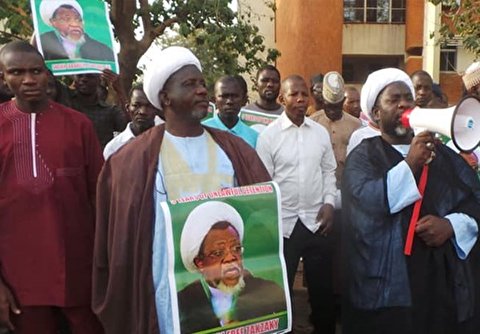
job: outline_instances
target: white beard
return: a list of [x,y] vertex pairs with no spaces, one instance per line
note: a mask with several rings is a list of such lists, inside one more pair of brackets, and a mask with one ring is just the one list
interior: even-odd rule
[[406,135],[408,131],[404,126],[400,125],[395,128],[395,134],[398,136],[402,136],[402,137]]
[[193,111],[192,112],[192,118],[193,118],[197,120],[201,120],[207,115],[208,111],[199,110],[195,110]]
[[225,285],[222,281],[219,282],[215,288],[216,288],[221,291],[228,294],[237,294],[245,287],[245,283],[243,275],[239,278],[239,280],[237,284],[233,286],[229,286]]

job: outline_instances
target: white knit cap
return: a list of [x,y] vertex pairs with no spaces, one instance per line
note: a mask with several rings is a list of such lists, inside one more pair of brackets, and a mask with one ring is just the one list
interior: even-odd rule
[[480,62],[474,62],[467,68],[462,78],[463,81],[467,90],[469,90],[479,84],[480,84]]
[[187,218],[181,234],[180,243],[180,249],[182,261],[186,269],[191,272],[197,272],[197,268],[194,262],[195,257],[197,257],[202,243],[213,225],[224,221],[230,223],[237,231],[241,241],[243,240],[244,228],[243,220],[235,208],[226,203],[217,201],[210,201],[201,204],[191,211]]
[[43,0],[40,4],[40,15],[45,24],[52,26],[50,20],[55,12],[60,6],[65,5],[69,5],[73,7],[79,13],[82,18],[83,16],[83,11],[80,5],[77,1],[73,0]]
[[149,101],[157,108],[161,110],[161,105],[158,94],[163,88],[165,83],[175,72],[188,65],[193,65],[197,67],[199,71],[202,71],[201,65],[199,59],[187,48],[177,46],[173,46],[162,50],[148,66],[144,72],[144,91]]
[[394,82],[404,82],[409,88],[412,94],[413,98],[415,98],[415,91],[410,77],[402,70],[395,68],[386,68],[374,72],[370,74],[362,88],[360,102],[362,111],[372,122],[373,120],[372,110],[379,94],[385,87]]

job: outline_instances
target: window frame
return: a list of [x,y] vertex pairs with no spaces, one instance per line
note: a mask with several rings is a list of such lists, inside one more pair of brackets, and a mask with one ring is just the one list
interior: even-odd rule
[[[369,0],[361,0],[364,4],[360,7],[356,6],[358,1],[353,0],[349,1],[348,0],[344,0],[344,23],[347,24],[405,24],[406,0],[403,1],[403,7],[392,7],[394,0],[387,0],[388,4],[388,19],[385,21],[379,21],[378,13],[378,9],[385,9],[378,6],[378,0],[377,1],[377,7],[368,6]],[[403,20],[397,21],[392,22],[392,13],[396,12],[403,12]],[[377,17],[375,21],[368,21],[370,11],[377,11]],[[358,16],[360,12],[362,12],[362,16],[360,20],[357,20]],[[353,5],[351,6],[346,6],[347,1]],[[352,20],[348,20],[349,17],[354,19]]]

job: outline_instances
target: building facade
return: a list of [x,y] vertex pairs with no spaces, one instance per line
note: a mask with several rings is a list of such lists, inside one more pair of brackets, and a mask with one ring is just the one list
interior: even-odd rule
[[[473,60],[473,55],[462,49],[460,41],[455,39],[441,47],[431,35],[437,35],[441,24],[441,6],[435,6],[425,0],[306,0],[299,1],[284,0],[276,0],[272,20],[259,20],[257,24],[269,47],[275,47],[282,53],[276,64],[284,77],[293,74],[299,74],[308,79],[313,75],[334,70],[340,72],[344,76],[346,83],[360,87],[370,72],[386,67],[395,67],[403,69],[410,74],[422,68],[431,74],[435,82],[439,83],[448,97],[451,104],[455,104],[461,96],[462,88],[460,75]],[[241,0],[244,9],[250,6],[252,10],[270,8],[272,3],[255,0]]]

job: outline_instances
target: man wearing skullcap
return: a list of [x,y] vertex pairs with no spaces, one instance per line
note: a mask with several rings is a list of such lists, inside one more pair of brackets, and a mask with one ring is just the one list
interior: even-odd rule
[[[361,143],[363,139],[381,135],[381,133],[377,123],[373,116],[372,111],[376,98],[380,92],[380,88],[384,87],[390,83],[400,80],[410,85],[411,81],[403,71],[398,71],[394,69],[387,68],[387,69],[378,70],[370,74],[362,88],[360,102],[363,116],[364,114],[368,119],[368,126],[360,128],[353,132],[347,146],[347,155],[349,155],[352,150]],[[414,94],[413,84],[411,87],[412,94]]]
[[467,94],[475,96],[480,98],[480,62],[478,61],[473,63],[465,70],[464,76],[463,74],[462,79],[462,80],[465,86]]
[[241,139],[226,132],[202,126],[201,121],[206,114],[209,105],[206,86],[199,60],[188,49],[181,47],[169,47],[162,51],[144,72],[144,91],[151,104],[164,112],[165,124],[154,127],[141,135],[114,155],[105,163],[99,178],[97,204],[97,224],[94,256],[93,293],[93,308],[109,334],[128,334],[171,333],[173,329],[167,272],[167,249],[165,239],[165,222],[159,203],[164,201],[238,185],[246,185],[270,180],[268,173],[253,149]]
[[282,195],[282,215],[284,246],[284,252],[290,291],[292,290],[296,272],[300,258],[303,258],[306,279],[308,287],[309,299],[312,310],[311,318],[316,332],[323,333],[335,333],[335,318],[332,271],[332,238],[331,233],[334,214],[334,204],[337,190],[335,176],[336,163],[328,132],[324,127],[305,116],[309,101],[309,90],[303,78],[294,74],[283,81],[279,98],[286,111],[259,135],[257,151],[274,181],[278,182]]
[[324,109],[316,112],[310,116],[311,119],[322,125],[328,130],[337,165],[336,174],[337,188],[340,189],[343,170],[346,157],[346,150],[351,134],[356,130],[361,127],[361,123],[359,119],[342,111],[345,98],[345,92],[344,81],[341,75],[337,72],[332,71],[325,74],[323,82],[323,89]]
[[371,73],[362,90],[362,109],[370,112],[380,129],[382,135],[365,139],[349,154],[344,170],[342,186],[343,235],[345,248],[345,296],[342,333],[477,333],[479,328],[480,274],[477,237],[480,218],[480,183],[474,172],[459,155],[435,140],[432,134],[425,131],[416,135],[402,124],[401,117],[404,112],[413,107],[415,94],[411,80],[405,72],[392,67]]
[[335,171],[337,193],[336,195],[334,221],[332,233],[333,245],[333,262],[334,288],[337,295],[341,295],[341,267],[340,263],[341,259],[340,255],[341,251],[341,199],[340,190],[343,171],[347,154],[346,151],[350,138],[353,132],[362,126],[359,119],[343,111],[345,96],[344,80],[338,72],[333,71],[325,74],[323,82],[323,91],[324,109],[314,113],[310,118],[326,128],[329,133],[331,143],[335,157],[337,167]]
[[180,322],[181,333],[192,333],[272,314],[286,309],[285,292],[274,282],[255,277],[243,266],[243,246],[244,226],[242,218],[236,210],[228,204],[214,201],[200,204],[190,213],[183,228],[180,241],[180,248],[183,264],[188,271],[201,274],[201,278],[189,284],[178,293],[178,299]]
[[24,41],[15,41],[7,44],[0,50],[0,80],[4,81],[16,98],[0,105],[0,308],[0,328],[5,327],[17,334],[56,334],[62,322],[67,322],[71,333],[86,334],[100,334],[104,331],[90,308],[93,241],[94,237],[96,181],[103,163],[100,147],[91,122],[81,113],[52,101],[47,94],[47,88],[49,76],[42,57],[36,48]]
[[84,30],[83,10],[78,2],[74,0],[43,0],[40,4],[40,14],[45,24],[54,28],[54,30],[41,34],[40,39],[43,53],[45,60],[70,59],[74,59],[81,58],[95,60],[110,61],[114,61],[114,55],[112,49],[100,42],[91,38]]

